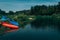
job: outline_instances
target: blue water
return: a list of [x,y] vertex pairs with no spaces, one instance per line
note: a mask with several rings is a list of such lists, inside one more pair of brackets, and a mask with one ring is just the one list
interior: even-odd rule
[[14,32],[10,32],[5,34],[2,36],[0,36],[0,40],[60,40],[60,33],[56,30],[55,30],[52,28],[53,29],[49,28],[47,29],[46,27],[45,29],[39,28],[40,29],[31,28],[30,24],[29,26],[28,24],[25,28],[21,28]]

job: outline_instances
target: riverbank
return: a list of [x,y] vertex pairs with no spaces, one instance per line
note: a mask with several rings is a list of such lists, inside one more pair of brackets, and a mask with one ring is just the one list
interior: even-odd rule
[[[40,15],[35,16],[37,15],[28,15],[20,14],[18,15],[6,15],[7,17],[12,19],[16,21],[19,23],[19,28],[26,28],[24,27],[28,24],[31,24],[32,29],[34,25],[35,28],[45,27],[47,26],[50,27],[48,26],[53,25],[53,28],[58,28],[58,31],[60,29],[59,25],[60,27],[60,14],[48,15],[42,15],[44,16]],[[12,30],[8,28],[5,28],[1,26],[0,30],[1,28],[0,32],[2,35],[4,31],[7,30]],[[12,18],[12,17],[13,17],[14,18]],[[6,22],[7,22],[7,21],[6,20]]]
[[[30,15],[20,14],[18,15],[6,15],[7,17],[18,22],[20,27],[24,27],[26,25],[31,23],[32,25],[36,25],[40,26],[44,25],[42,26],[47,25],[51,25],[49,24],[59,26],[60,24],[60,14],[47,15],[42,15],[44,16],[40,15],[35,16],[37,15]],[[12,19],[12,17],[13,17],[13,18]]]

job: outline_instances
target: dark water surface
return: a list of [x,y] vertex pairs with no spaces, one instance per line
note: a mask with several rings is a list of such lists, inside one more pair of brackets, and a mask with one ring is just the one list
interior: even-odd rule
[[57,32],[59,31],[52,29],[54,28],[47,28],[49,29],[45,28],[44,29],[40,28],[38,29],[32,28],[31,29],[31,25],[28,25],[24,28],[20,28],[19,30],[12,32],[7,33],[2,36],[0,36],[0,40],[60,40],[60,32]]

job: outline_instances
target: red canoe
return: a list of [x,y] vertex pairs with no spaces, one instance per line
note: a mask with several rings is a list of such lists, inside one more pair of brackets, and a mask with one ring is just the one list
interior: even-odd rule
[[11,23],[3,22],[2,21],[2,26],[13,29],[18,29],[19,27],[15,25],[9,24]]

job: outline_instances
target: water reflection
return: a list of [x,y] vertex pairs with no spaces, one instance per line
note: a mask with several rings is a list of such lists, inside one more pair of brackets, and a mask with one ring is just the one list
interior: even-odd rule
[[46,25],[40,25],[42,26],[39,25],[31,24],[31,27],[34,28],[38,29],[42,28],[43,29],[47,29],[52,30],[52,29],[56,31],[56,30],[60,32],[60,26],[58,25],[50,25],[52,24]]
[[14,32],[18,30],[19,29],[11,29],[2,27],[1,29],[0,27],[0,36],[2,36],[9,32]]
[[13,29],[9,30],[4,31],[6,32],[13,32],[19,30],[17,29]]
[[57,30],[57,29],[52,26],[47,27],[49,26],[45,26],[45,28],[42,28],[42,27],[38,29],[34,28],[32,28],[31,24],[29,24],[24,27],[26,28],[21,28],[14,32],[12,32],[8,33],[1,37],[1,40],[59,40],[60,38],[60,34]]

